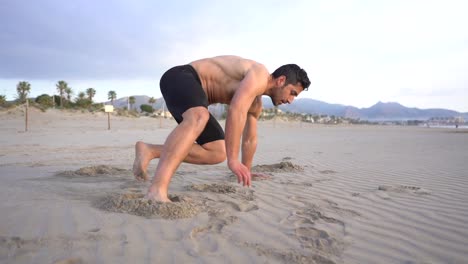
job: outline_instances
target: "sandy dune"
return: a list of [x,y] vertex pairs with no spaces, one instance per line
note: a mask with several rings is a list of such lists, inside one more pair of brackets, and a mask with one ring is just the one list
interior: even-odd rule
[[[182,165],[174,176],[170,189],[172,205],[160,205],[143,199],[148,183],[137,182],[130,171],[134,156],[134,143],[139,140],[161,144],[176,123],[165,119],[161,127],[158,119],[112,117],[111,130],[107,131],[107,116],[103,114],[64,113],[51,110],[44,113],[33,110],[30,114],[29,132],[25,133],[22,113],[14,111],[0,113],[0,263],[327,263],[465,263],[468,259],[468,133],[456,133],[452,130],[409,127],[347,126],[326,126],[281,122],[259,122],[259,140],[254,171],[270,174],[270,178],[254,180],[252,188],[242,188],[224,164],[209,166]],[[154,173],[156,161],[150,164],[150,172]]]

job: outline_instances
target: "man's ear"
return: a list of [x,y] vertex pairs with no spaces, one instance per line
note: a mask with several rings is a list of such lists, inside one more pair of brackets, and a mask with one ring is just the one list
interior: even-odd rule
[[286,81],[286,77],[283,75],[282,75],[278,77],[277,80],[277,85],[280,87],[284,86],[284,85]]

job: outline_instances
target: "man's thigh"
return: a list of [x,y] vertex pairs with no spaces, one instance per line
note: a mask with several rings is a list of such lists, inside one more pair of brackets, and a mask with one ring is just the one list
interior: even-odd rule
[[204,145],[207,143],[213,142],[215,141],[224,140],[225,136],[224,132],[222,128],[218,122],[213,116],[211,113],[210,116],[205,128],[200,135],[196,140],[196,142],[200,145],[206,146]]

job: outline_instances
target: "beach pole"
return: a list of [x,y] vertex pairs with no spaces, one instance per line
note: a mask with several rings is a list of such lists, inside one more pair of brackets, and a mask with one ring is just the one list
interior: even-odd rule
[[25,132],[29,131],[28,130],[28,115],[29,105],[29,101],[26,97],[26,103],[25,108],[26,106],[25,117]]
[[113,107],[114,109],[113,105],[105,105],[104,108],[105,111],[108,115],[108,129],[109,131],[111,127],[110,122],[110,113],[113,112]]
[[160,117],[159,129],[160,128],[162,128],[163,127],[162,122],[163,122],[163,118],[165,118],[165,103],[163,103],[162,106],[162,113]]

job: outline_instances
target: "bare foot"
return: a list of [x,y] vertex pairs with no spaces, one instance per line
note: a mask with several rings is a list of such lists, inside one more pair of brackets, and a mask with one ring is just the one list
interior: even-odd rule
[[167,195],[168,194],[164,195],[158,192],[154,192],[148,191],[148,192],[145,197],[146,199],[151,200],[158,202],[165,202],[163,203],[170,202],[168,203],[172,202],[167,196]]
[[135,158],[133,166],[133,172],[136,179],[140,181],[147,181],[149,178],[146,170],[148,166],[151,159],[151,152],[149,148],[144,142],[140,141],[138,141],[135,145]]

